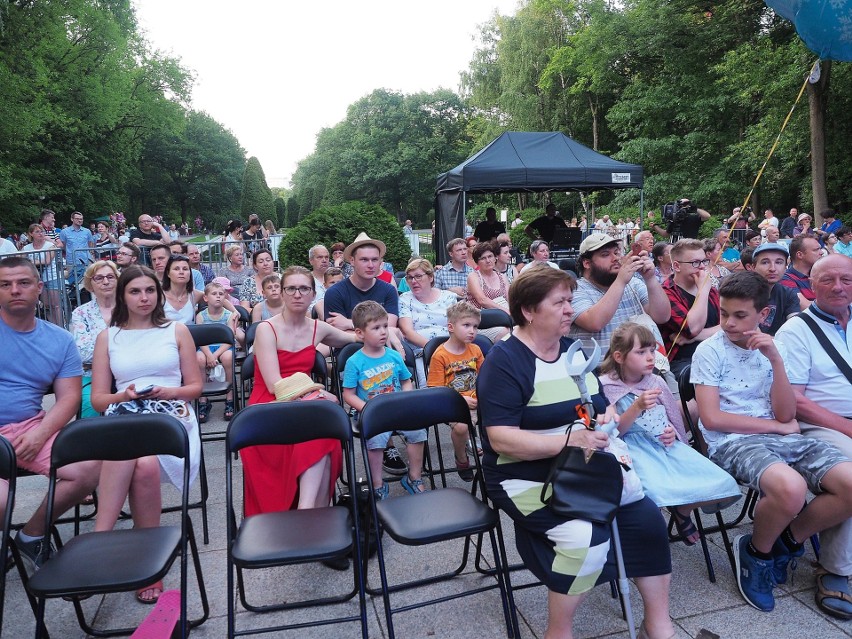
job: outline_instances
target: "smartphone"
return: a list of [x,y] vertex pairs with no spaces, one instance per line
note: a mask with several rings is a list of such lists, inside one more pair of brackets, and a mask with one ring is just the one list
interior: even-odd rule
[[140,389],[138,389],[135,391],[137,395],[144,395],[148,394],[152,392],[154,388],[154,385],[150,385]]
[[631,246],[631,250],[630,252],[634,255],[638,256],[641,251],[643,250],[640,245],[634,242]]

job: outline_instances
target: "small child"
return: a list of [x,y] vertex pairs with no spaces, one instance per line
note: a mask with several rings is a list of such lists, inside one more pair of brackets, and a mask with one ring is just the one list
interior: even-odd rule
[[[470,408],[472,423],[476,425],[476,411],[477,407],[476,386],[477,373],[484,361],[484,357],[479,347],[474,342],[480,321],[480,311],[470,303],[462,301],[448,307],[447,312],[449,339],[435,350],[430,361],[427,387],[448,386],[461,394]],[[469,435],[467,425],[463,423],[451,423],[451,436],[458,474],[465,482],[473,481],[474,475],[466,450]]]
[[[326,292],[335,284],[344,279],[343,273],[341,269],[336,267],[329,267],[323,276],[323,282]],[[324,299],[320,299],[315,301],[313,308],[315,308],[317,313],[317,317],[321,319],[324,317]]]
[[[380,394],[412,390],[411,374],[400,354],[386,347],[388,336],[388,314],[382,306],[372,300],[357,304],[352,312],[352,320],[357,339],[364,342],[363,348],[351,356],[346,363],[343,382],[343,399],[350,406],[360,413],[368,400]],[[406,438],[409,461],[409,473],[403,476],[401,484],[411,495],[418,495],[426,491],[421,476],[425,442],[427,438],[426,429],[411,431],[398,431]],[[389,487],[382,477],[382,464],[383,452],[392,433],[384,433],[367,440],[368,458],[376,499],[381,500],[388,497]]]
[[274,273],[263,278],[261,282],[261,290],[264,299],[253,307],[251,316],[252,322],[264,321],[269,319],[280,312],[284,306],[284,302],[282,292],[280,276]]
[[700,537],[689,513],[700,504],[724,509],[742,497],[736,481],[726,472],[688,445],[681,410],[665,381],[653,373],[657,340],[649,329],[637,323],[625,322],[613,332],[608,353],[600,367],[603,390],[608,400],[614,404],[619,415],[618,430],[621,437],[628,444],[632,460],[646,495],[660,507],[667,507],[672,514],[679,534],[686,545],[694,545]]
[[[773,587],[786,582],[789,563],[804,554],[803,542],[812,535],[852,517],[852,463],[829,443],[801,435],[796,418],[796,397],[785,370],[783,345],[775,343],[771,335],[761,332],[760,327],[769,313],[769,283],[758,274],[750,271],[731,274],[719,285],[721,330],[700,344],[692,359],[691,381],[695,384],[701,427],[708,445],[710,458],[742,482],[759,491],[761,496],[755,509],[753,535],[739,535],[734,543],[738,587],[745,600],[760,611],[771,611],[774,607]],[[816,496],[803,509],[808,489]]]
[[[244,332],[238,325],[239,314],[223,308],[227,293],[225,289],[219,282],[212,281],[204,288],[204,299],[208,307],[196,315],[196,324],[212,323],[225,324],[232,329],[238,342],[242,343],[244,339]],[[226,396],[224,415],[224,419],[229,420],[234,416],[232,365],[234,353],[231,347],[224,348],[221,344],[200,347],[197,352],[197,360],[202,373],[202,379],[207,379],[209,372],[219,364],[225,369],[225,381],[230,384],[231,388]],[[209,417],[211,406],[210,401],[203,397],[199,402],[199,423],[205,423]]]

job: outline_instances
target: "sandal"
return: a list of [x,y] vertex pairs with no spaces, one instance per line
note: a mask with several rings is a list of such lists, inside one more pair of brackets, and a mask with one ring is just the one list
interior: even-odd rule
[[820,566],[816,568],[816,579],[817,591],[815,595],[816,604],[823,611],[833,617],[844,620],[852,620],[852,597],[848,591],[849,587],[847,577],[831,573]]
[[235,413],[234,406],[234,400],[225,400],[224,419],[229,420],[233,418]]
[[689,514],[684,515],[677,510],[677,508],[672,508],[670,512],[673,518],[674,523],[681,541],[688,546],[693,546],[697,542],[690,539],[693,535],[697,535],[698,532]]
[[212,407],[211,402],[207,401],[199,404],[198,411],[198,420],[199,424],[207,423]]
[[[149,605],[156,604],[163,591],[163,583],[161,580],[142,588],[141,588],[136,591],[136,599],[141,603]],[[156,591],[153,597],[146,598],[142,594],[150,591]]]

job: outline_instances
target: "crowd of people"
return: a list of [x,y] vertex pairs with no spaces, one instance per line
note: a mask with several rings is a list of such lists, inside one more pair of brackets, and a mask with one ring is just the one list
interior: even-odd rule
[[[229,376],[235,354],[229,344],[196,348],[186,325],[220,322],[232,328],[237,344],[245,343],[243,313],[258,323],[254,337],[255,377],[249,404],[292,400],[294,386],[318,400],[339,401],[327,390],[296,382],[312,372],[316,358],[356,341],[363,345],[341,372],[343,401],[357,412],[377,394],[445,384],[461,392],[480,427],[482,451],[475,449],[461,424],[452,424],[452,446],[459,478],[473,481],[471,455],[481,454],[490,498],[515,521],[517,546],[525,564],[548,588],[548,637],[570,637],[572,618],[585,592],[615,576],[608,526],[558,517],[541,499],[541,487],[570,427],[573,444],[605,450],[616,436],[627,442],[645,494],[622,505],[618,515],[626,566],[646,604],[640,637],[673,637],[668,601],[672,567],[663,509],[668,509],[682,541],[691,546],[699,537],[690,513],[695,507],[724,508],[741,497],[741,485],[760,491],[753,532],[736,538],[737,583],[746,602],[763,611],[773,610],[773,588],[785,582],[810,535],[822,534],[816,598],[821,609],[838,618],[852,619],[852,463],[852,396],[842,362],[851,360],[848,325],[852,303],[852,231],[827,210],[818,230],[794,209],[786,226],[768,212],[758,225],[740,210],[711,238],[656,242],[650,229],[595,226],[580,244],[574,272],[549,260],[553,229],[566,224],[552,205],[525,229],[534,239],[525,263],[492,208],[470,237],[449,240],[445,265],[415,256],[396,282],[382,241],[361,233],[351,244],[313,245],[306,256],[312,268],[288,266],[279,272],[260,221],[232,221],[221,238],[224,260],[218,270],[203,262],[198,247],[173,238],[147,214],[110,258],[79,264],[81,281],[92,300],[74,310],[69,332],[36,318],[35,310],[54,278],[49,265],[30,252],[0,260],[0,332],[12,361],[31,361],[34,365],[0,370],[0,389],[19,398],[7,411],[0,433],[13,443],[21,466],[46,475],[53,438],[80,408],[82,416],[162,411],[180,419],[189,434],[194,481],[200,457],[199,424],[209,419],[211,404],[201,399],[197,416],[192,406],[206,378],[221,366]],[[246,449],[242,455],[245,483],[245,514],[326,506],[332,500],[342,464],[339,444],[323,440],[306,444]],[[159,526],[162,482],[181,484],[170,458],[66,466],[57,497],[58,515],[98,488],[97,530],[111,530],[128,499],[135,527]],[[422,477],[425,431],[407,431],[402,423],[397,434],[367,443],[376,500],[388,499],[393,489],[382,474],[401,476],[400,487],[414,498],[428,490]],[[584,402],[566,366],[572,344],[579,339],[588,355],[597,344],[604,359],[598,372],[587,374],[593,411],[603,429],[586,430],[569,418]],[[42,506],[15,538],[32,571],[49,557]],[[710,459],[691,448],[678,402],[678,378],[687,375],[695,387],[695,412]],[[96,250],[97,242],[77,217],[57,245],[84,252]],[[404,359],[407,351],[417,357],[434,338],[446,338],[427,367],[418,357],[414,385]],[[515,327],[479,328],[484,309],[502,309]],[[41,220],[28,231],[36,252],[54,241]],[[154,603],[163,589],[159,581],[137,591],[140,602]],[[51,389],[57,401],[44,412],[41,397]],[[222,416],[232,418],[236,407],[230,393]],[[348,559],[325,562],[334,569],[346,569]],[[484,337],[492,344],[485,356],[476,342]],[[404,439],[407,463],[394,443]]]

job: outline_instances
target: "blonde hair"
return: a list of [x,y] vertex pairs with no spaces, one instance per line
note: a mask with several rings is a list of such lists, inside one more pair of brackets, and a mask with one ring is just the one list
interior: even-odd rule
[[84,274],[83,281],[83,285],[86,290],[93,293],[92,281],[94,276],[97,271],[104,267],[110,268],[117,280],[120,274],[117,266],[112,260],[101,260],[92,263],[87,268]]
[[238,244],[231,244],[226,248],[225,253],[226,258],[229,260],[236,251],[244,251],[243,245]]
[[205,286],[204,290],[204,294],[206,295],[217,289],[221,289],[222,291],[226,291],[223,285],[217,282],[211,281]]
[[424,258],[413,258],[406,267],[405,272],[407,274],[419,268],[428,276],[431,278],[434,274],[434,269],[430,261]]
[[455,323],[467,317],[471,317],[481,320],[481,311],[467,301],[462,300],[448,307],[446,311],[448,323]]

